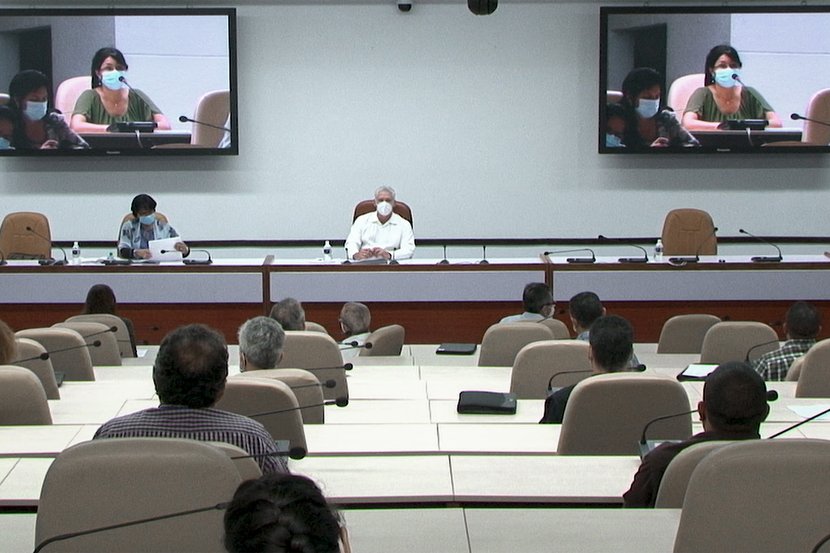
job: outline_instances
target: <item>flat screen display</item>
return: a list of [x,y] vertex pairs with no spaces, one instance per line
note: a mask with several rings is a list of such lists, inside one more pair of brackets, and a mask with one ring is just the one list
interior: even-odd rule
[[231,8],[186,9],[0,9],[0,156],[177,155],[238,155],[236,60],[236,11]]
[[766,154],[830,152],[830,92],[820,93],[830,87],[830,6],[790,6],[600,7],[600,35],[598,151],[605,154],[718,153],[736,152]]

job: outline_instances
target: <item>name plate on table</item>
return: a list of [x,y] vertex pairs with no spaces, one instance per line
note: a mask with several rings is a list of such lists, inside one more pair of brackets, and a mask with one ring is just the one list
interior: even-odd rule
[[511,393],[480,391],[462,391],[459,395],[459,399],[457,407],[457,412],[461,414],[515,414],[517,409],[517,399],[515,394]]
[[719,365],[715,364],[690,364],[676,377],[680,381],[702,381]]

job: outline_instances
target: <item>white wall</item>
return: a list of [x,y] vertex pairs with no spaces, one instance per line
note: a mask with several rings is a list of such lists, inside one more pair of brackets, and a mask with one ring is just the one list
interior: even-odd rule
[[353,204],[381,184],[392,184],[414,209],[417,237],[590,237],[598,234],[638,236],[659,234],[664,213],[675,206],[699,207],[711,211],[724,236],[736,235],[738,227],[776,235],[827,235],[826,213],[830,198],[827,156],[601,156],[596,153],[599,7],[593,4],[502,4],[492,16],[474,17],[463,4],[416,4],[410,14],[401,14],[391,3],[377,5],[239,6],[240,156],[235,158],[141,159],[0,160],[2,211],[37,209],[48,213],[56,240],[94,240],[111,238],[134,193],[152,193],[180,231],[190,239],[319,239],[345,237]]

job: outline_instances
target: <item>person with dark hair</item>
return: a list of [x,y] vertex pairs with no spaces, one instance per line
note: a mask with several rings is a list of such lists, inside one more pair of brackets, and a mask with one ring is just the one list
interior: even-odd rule
[[16,359],[17,355],[16,340],[14,332],[4,321],[0,320],[0,365],[7,365]]
[[274,369],[282,358],[285,339],[285,333],[279,322],[270,317],[259,316],[248,320],[240,328],[238,332],[240,367],[240,372],[265,369]]
[[17,119],[13,111],[7,106],[0,106],[0,151],[5,150],[15,150],[13,144]]
[[289,297],[282,300],[273,305],[271,310],[269,316],[280,324],[283,330],[290,331],[302,331],[306,330],[305,321],[305,313],[301,304],[298,300]]
[[756,89],[744,86],[741,80],[742,63],[736,49],[725,43],[712,48],[707,55],[705,62],[703,87],[694,91],[687,102],[682,119],[684,125],[691,130],[713,130],[723,128],[724,122],[731,120],[756,119],[767,119],[769,127],[782,127],[781,120],[770,105]]
[[25,70],[15,75],[9,85],[10,107],[15,116],[14,133],[11,145],[17,149],[84,149],[90,146],[70,128],[62,114],[49,110],[50,93],[48,79],[42,72],[34,70]]
[[240,447],[255,457],[264,473],[288,472],[285,459],[278,454],[274,441],[262,424],[247,417],[213,408],[223,393],[228,372],[228,351],[224,338],[218,332],[203,325],[187,325],[172,331],[162,341],[153,368],[153,379],[160,402],[160,406],[112,419],[99,428],[93,439],[139,437],[163,437],[226,442]]
[[555,306],[550,288],[547,284],[538,282],[528,284],[524,287],[522,300],[524,311],[522,314],[507,316],[501,319],[500,323],[527,322],[537,322],[552,317]]
[[[120,231],[120,237],[118,245],[118,251],[119,257],[130,259],[148,259],[152,257],[149,248],[149,241],[176,237],[180,236],[169,223],[166,217],[156,213],[157,202],[150,196],[146,194],[139,194],[132,199],[131,206],[132,216],[123,222]],[[189,247],[182,241],[175,243],[175,249],[187,257],[190,252]]]
[[[569,314],[572,326],[577,335],[575,339],[585,341],[589,341],[590,337],[590,331],[594,322],[600,318],[606,315],[606,310],[597,294],[590,291],[585,291],[574,295],[569,301]],[[629,367],[634,368],[641,365],[633,350],[629,362]]]
[[89,290],[81,314],[110,314],[119,317],[124,323],[126,327],[130,338],[133,355],[137,356],[136,340],[134,326],[131,320],[120,316],[116,312],[116,298],[112,288],[105,284],[95,284]]
[[683,450],[694,444],[714,440],[740,440],[760,438],[760,426],[769,413],[766,385],[763,380],[748,364],[741,362],[730,362],[720,365],[707,376],[704,386],[703,400],[698,403],[698,412],[704,431],[680,443],[669,443],[659,446],[644,457],[629,489],[623,496],[625,507],[654,507],[658,491],[664,474],[671,461]]
[[[629,362],[633,354],[633,329],[629,322],[621,317],[612,315],[599,317],[591,327],[588,355],[592,368],[592,375],[626,371],[629,367]],[[562,422],[567,403],[576,384],[556,390],[545,399],[544,413],[540,423],[553,423],[558,424]]]
[[171,127],[167,118],[145,93],[129,86],[126,80],[127,62],[122,52],[115,48],[100,48],[94,55],[91,64],[91,89],[81,93],[75,104],[71,120],[72,129],[83,132],[106,132],[109,125],[119,122],[155,122],[158,129],[168,131]]
[[651,68],[643,67],[631,70],[622,82],[623,99],[619,102],[625,114],[625,129],[622,140],[624,147],[632,149],[694,147],[699,146],[697,139],[684,128],[670,109],[661,109],[662,83],[663,79],[659,72]]
[[753,369],[759,373],[764,380],[771,381],[781,381],[785,380],[790,367],[796,360],[806,354],[815,343],[818,335],[821,331],[821,314],[815,306],[803,301],[794,303],[787,311],[784,331],[787,337],[786,343],[778,349],[760,357],[753,362]]
[[625,147],[623,140],[625,135],[626,123],[626,113],[624,108],[618,103],[607,103],[605,114],[606,122],[606,139],[605,146],[611,148],[616,148]]

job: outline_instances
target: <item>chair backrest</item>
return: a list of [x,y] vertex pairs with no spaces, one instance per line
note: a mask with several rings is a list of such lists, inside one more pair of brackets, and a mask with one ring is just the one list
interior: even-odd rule
[[269,431],[274,440],[288,440],[291,449],[307,450],[302,417],[297,399],[287,384],[277,379],[236,377],[227,378],[224,392],[219,401],[215,404],[215,408],[246,416],[280,410],[289,411],[254,417]]
[[403,326],[396,324],[378,328],[367,336],[365,343],[372,343],[372,348],[360,348],[359,356],[400,356],[405,340],[405,330]]
[[[87,441],[68,448],[58,455],[48,470],[42,486],[36,523],[35,540],[38,544],[56,535],[216,505],[230,500],[242,479],[234,463],[224,451],[208,443],[190,440],[163,438],[119,438]],[[72,551],[188,551],[223,552],[223,511],[211,510],[205,512],[112,530],[53,543],[44,550],[51,552]]]
[[674,546],[674,553],[710,551],[755,552],[810,551],[828,532],[825,513],[830,490],[830,441],[806,439],[785,440],[748,440],[727,445],[713,451],[702,459],[692,474],[686,493]]
[[[714,324],[705,334],[701,350],[700,362],[718,364],[733,361],[744,361],[748,354],[751,360],[778,348],[778,335],[772,327],[761,322],[749,321],[725,321]],[[764,347],[760,345],[770,343]]]
[[311,372],[301,369],[266,369],[260,370],[246,371],[231,378],[248,378],[271,379],[279,380],[291,387],[299,405],[308,407],[300,409],[303,424],[323,424],[325,419],[325,410],[322,404],[324,400],[323,390],[317,377]]
[[16,332],[16,338],[27,338],[39,342],[50,354],[50,360],[55,371],[63,372],[66,380],[75,381],[94,381],[95,377],[88,347],[84,347],[87,343],[79,333],[73,329],[52,327],[53,328],[38,328],[26,329]]
[[[117,237],[116,241],[120,241],[120,234],[121,228],[125,222],[130,221],[135,221],[135,216],[130,212],[124,215],[119,225]],[[166,215],[157,211],[155,213],[156,219],[166,224],[169,223],[168,219]]]
[[[229,90],[217,90],[208,92],[201,96],[197,102],[193,119],[202,122],[221,127],[226,125],[230,112],[230,95]],[[198,124],[193,124],[191,136],[191,145],[200,147],[217,148],[225,135],[225,131]]]
[[[8,259],[48,259],[52,257],[51,250],[51,233],[48,220],[45,215],[35,212],[14,212],[6,215],[0,225],[0,249]],[[31,227],[35,232],[28,231],[27,227]]]
[[543,325],[536,324],[495,323],[488,328],[482,339],[478,366],[512,366],[519,351],[525,346],[533,342],[544,340],[551,340],[555,337],[549,328]]
[[323,325],[314,322],[306,321],[305,326],[305,331],[311,331],[323,333],[328,334],[327,329]]
[[[817,91],[811,98],[808,103],[806,117],[818,121],[830,121],[830,88]],[[830,142],[830,127],[809,121],[805,121],[802,134],[802,142],[813,144],[828,145]]]
[[799,380],[802,366],[804,362],[804,356],[801,356],[793,362],[787,372],[785,380],[792,382],[796,382]]
[[735,442],[727,441],[708,441],[695,444],[686,448],[671,460],[660,482],[654,507],[661,508],[671,508],[678,509],[682,508],[689,480],[694,470],[702,459],[712,451],[723,446]]
[[332,378],[336,383],[335,388],[324,388],[323,392],[326,399],[336,399],[341,397],[348,398],[348,387],[343,367],[344,363],[338,344],[327,334],[311,331],[288,331],[286,335],[283,352],[283,357],[277,367],[279,368],[322,369],[312,371],[321,383]]
[[[590,375],[591,364],[588,358],[589,343],[585,341],[545,340],[531,343],[523,347],[517,355],[511,371],[510,392],[516,394],[518,399],[543,399],[547,396],[548,381],[552,386],[561,387],[573,384]],[[554,375],[568,371],[586,371],[582,373],[572,373],[560,374],[551,380]]]
[[[666,377],[638,374],[615,373],[593,376],[578,383],[571,394],[566,406],[557,450],[558,454],[575,455],[638,455],[638,444],[645,425],[654,418],[689,411],[689,400],[686,391],[676,379]],[[648,439],[688,439],[691,435],[691,415],[686,415],[655,423],[649,429]]]
[[547,318],[539,322],[536,324],[541,324],[549,328],[553,334],[555,340],[567,340],[571,339],[570,331],[565,323],[555,318]]
[[100,346],[89,348],[89,353],[93,366],[120,366],[122,363],[116,334],[108,330],[114,327],[99,322],[85,321],[65,321],[65,322],[53,324],[53,328],[68,328],[77,331],[87,343],[91,343],[100,342]]
[[55,94],[55,108],[64,114],[67,123],[71,120],[77,100],[82,92],[91,88],[91,79],[89,75],[73,77],[61,82],[57,87]]
[[0,426],[19,425],[47,425],[52,424],[52,420],[45,391],[38,377],[31,371],[24,367],[8,365],[0,365]]
[[705,75],[700,73],[681,76],[674,80],[669,88],[666,105],[670,107],[676,112],[678,119],[682,119],[689,98],[695,90],[704,86],[704,79]]
[[807,353],[802,356],[796,386],[795,397],[804,398],[830,398],[830,339],[825,339],[813,345]]
[[664,323],[658,342],[657,353],[700,353],[702,348],[703,340],[706,333],[713,325],[722,321],[718,316],[706,314],[686,314],[673,316]]
[[132,358],[136,357],[135,346],[132,342],[131,336],[126,324],[122,318],[115,315],[104,313],[99,313],[95,314],[87,314],[77,315],[67,318],[65,322],[96,322],[101,323],[109,327],[116,326],[115,338],[118,344],[119,353],[122,358]]
[[[373,212],[376,208],[373,200],[363,200],[355,206],[353,217],[353,222],[358,217],[367,213]],[[396,199],[393,211],[400,216],[408,221],[413,226],[413,222],[411,208],[405,203]]]
[[261,478],[262,471],[256,459],[250,456],[250,453],[235,445],[225,442],[215,442],[211,441],[207,443],[223,451],[233,462],[240,475],[242,481]]
[[26,368],[30,370],[37,376],[41,383],[46,394],[47,399],[60,399],[60,395],[51,360],[47,357],[45,360],[37,357],[47,352],[46,349],[38,342],[27,338],[17,337],[16,341],[17,359],[21,360],[28,359],[28,361],[17,362],[13,360],[10,364]]
[[715,227],[711,216],[706,211],[691,208],[672,209],[665,217],[661,238],[664,248],[664,255],[673,256],[717,255],[717,239],[714,232]]

